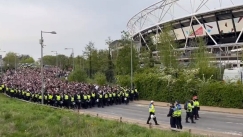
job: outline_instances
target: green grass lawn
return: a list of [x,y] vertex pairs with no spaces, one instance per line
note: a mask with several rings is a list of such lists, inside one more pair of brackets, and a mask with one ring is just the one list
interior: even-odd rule
[[164,131],[153,129],[149,129],[135,125],[131,124],[120,123],[117,121],[105,120],[100,118],[94,117],[87,115],[80,115],[80,114],[64,110],[60,110],[34,104],[27,103],[14,99],[9,98],[4,95],[0,94],[0,137],[187,137],[190,135],[186,133],[175,133],[168,131]]

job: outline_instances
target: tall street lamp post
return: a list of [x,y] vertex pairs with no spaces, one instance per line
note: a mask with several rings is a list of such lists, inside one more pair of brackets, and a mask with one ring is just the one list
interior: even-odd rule
[[72,48],[65,48],[65,50],[72,50],[73,63],[73,71],[75,69],[74,62],[74,49]]
[[39,42],[41,46],[41,86],[42,100],[42,104],[44,104],[44,78],[43,74],[44,76],[43,71],[43,51],[44,45],[43,44],[44,40],[43,37],[43,33],[57,34],[56,33],[55,31],[48,32],[44,31],[41,31],[41,38]]

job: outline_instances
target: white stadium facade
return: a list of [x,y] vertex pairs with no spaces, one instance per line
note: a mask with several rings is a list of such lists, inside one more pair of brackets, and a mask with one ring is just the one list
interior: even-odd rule
[[[175,41],[178,43],[179,47],[171,47],[176,51],[184,51],[184,53],[178,57],[178,60],[185,61],[190,60],[190,51],[196,48],[195,39],[197,37],[202,37],[206,44],[209,52],[213,54],[213,57],[219,60],[239,60],[242,56],[240,55],[243,47],[243,0],[162,0],[144,9],[135,15],[129,20],[127,24],[127,28],[129,32],[136,44],[138,51],[142,46],[146,46],[149,51],[148,41],[148,37],[152,37],[154,42],[156,43],[159,35],[163,30],[163,26],[168,23],[172,25],[171,33],[175,35]],[[154,52],[154,56],[157,56],[157,52]]]

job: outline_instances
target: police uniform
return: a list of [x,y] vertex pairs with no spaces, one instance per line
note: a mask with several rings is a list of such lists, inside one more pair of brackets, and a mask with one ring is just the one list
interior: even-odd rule
[[147,122],[148,125],[150,123],[148,122],[152,119],[151,118],[154,120],[155,124],[155,125],[159,125],[157,122],[155,115],[155,110],[154,103],[152,100],[149,106],[149,116]]

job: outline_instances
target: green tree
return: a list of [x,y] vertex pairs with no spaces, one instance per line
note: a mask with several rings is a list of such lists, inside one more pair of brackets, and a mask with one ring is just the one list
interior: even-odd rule
[[[126,45],[121,49],[120,48],[119,54],[117,58],[116,64],[116,68],[115,68],[118,75],[129,75],[131,72],[131,47],[132,46]],[[139,60],[137,56],[136,50],[133,47],[132,49],[132,53],[133,51],[132,58],[133,72],[135,72],[139,67]]]
[[15,61],[18,62],[18,58],[16,53],[12,52],[8,52],[3,59],[3,61],[6,63],[4,65],[9,68],[11,68],[9,69],[15,68]]
[[213,78],[217,79],[217,74],[218,76],[221,74],[218,74],[218,69],[211,64],[210,61],[213,61],[213,59],[209,57],[212,57],[212,54],[207,51],[206,45],[203,39],[204,38],[197,38],[197,47],[199,48],[193,51],[192,52],[191,59],[192,57],[191,66],[191,67],[198,68],[199,68],[199,72],[198,77],[203,78],[211,78],[209,77],[213,76]]
[[95,74],[94,80],[95,78],[95,82],[99,85],[102,85],[106,84],[106,77],[104,73],[98,72]]
[[176,54],[173,48],[178,46],[177,45],[175,42],[175,37],[173,33],[171,32],[172,28],[173,27],[169,24],[165,24],[165,25],[162,32],[160,33],[158,45],[158,49],[161,60],[161,61],[163,65],[164,66],[168,68],[178,68],[178,61],[176,59]]
[[34,63],[36,61],[31,57],[27,57],[29,58],[25,58],[25,59],[20,61],[20,63]]
[[108,66],[106,70],[106,74],[105,72],[106,76],[106,80],[111,83],[113,83],[114,79],[114,62],[113,64],[110,52],[110,47],[109,46],[112,42],[111,38],[109,36],[107,41],[106,39],[106,44],[107,44],[109,48],[108,55],[108,63],[107,61]]
[[85,73],[82,69],[78,68],[73,71],[71,73],[68,77],[69,82],[70,81],[81,82],[86,82],[87,78],[86,71]]
[[132,52],[132,60],[133,72],[135,72],[139,67],[139,60],[137,55],[138,55],[135,49],[134,50],[134,46],[128,32],[122,31],[122,38],[121,43],[122,47],[119,51],[118,57],[117,57],[116,61],[116,65],[115,69],[117,74],[120,75],[129,75],[131,72],[131,50]]
[[153,68],[155,63],[155,60],[153,56],[153,52],[156,51],[156,46],[153,42],[152,37],[152,35],[151,35],[146,38],[146,42],[150,50],[146,49],[148,50],[142,50],[141,54],[140,54],[142,58],[142,63],[144,64],[144,68]]

